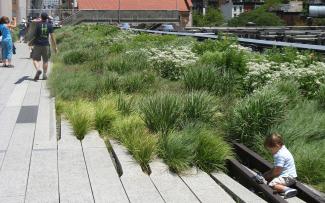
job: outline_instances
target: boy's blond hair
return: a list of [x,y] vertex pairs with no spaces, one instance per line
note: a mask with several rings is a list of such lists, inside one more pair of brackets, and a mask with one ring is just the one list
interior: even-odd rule
[[280,134],[276,133],[273,133],[271,134],[265,138],[264,145],[267,148],[273,148],[277,146],[278,145],[282,146],[284,144],[283,141],[282,136]]

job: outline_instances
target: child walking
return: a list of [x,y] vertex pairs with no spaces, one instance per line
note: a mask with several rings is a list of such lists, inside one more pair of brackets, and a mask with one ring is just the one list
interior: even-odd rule
[[293,156],[285,146],[282,137],[277,133],[273,133],[265,139],[264,146],[272,153],[274,160],[274,167],[270,170],[263,174],[264,178],[270,183],[268,185],[281,194],[284,195],[284,198],[289,198],[294,196],[297,194],[297,190],[289,187],[296,183],[297,174]]

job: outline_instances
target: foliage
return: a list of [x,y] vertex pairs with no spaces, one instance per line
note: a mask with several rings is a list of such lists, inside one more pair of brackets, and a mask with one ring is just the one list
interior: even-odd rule
[[63,62],[68,65],[79,64],[83,63],[89,60],[90,56],[91,55],[87,52],[83,50],[73,50],[68,52],[63,55]]
[[106,97],[103,97],[98,100],[95,107],[95,126],[97,130],[98,130],[100,134],[111,129],[111,125],[118,115],[115,105],[113,102],[113,101]]
[[207,27],[220,26],[223,22],[223,18],[222,14],[219,9],[209,8],[208,7],[206,15],[204,15],[198,12],[194,12],[193,15],[193,25],[196,26],[200,27],[209,26]]
[[197,67],[193,66],[187,69],[184,74],[184,79],[185,87],[190,90],[201,90],[214,91],[215,89],[215,85],[217,82],[217,71],[213,68],[215,67],[204,65],[206,66]]
[[122,94],[119,94],[118,98],[117,99],[117,108],[119,112],[121,112],[122,115],[130,115],[133,111],[133,98],[128,97]]
[[322,84],[318,93],[317,98],[319,105],[321,108],[325,109],[325,83],[323,86]]
[[139,117],[134,115],[130,115],[130,116],[123,118],[118,119],[113,122],[112,127],[112,136],[121,142],[128,150],[132,154],[134,158],[141,166],[143,170],[149,173],[149,163],[154,156],[156,149],[156,138],[150,134],[146,131],[145,126],[143,122]]
[[92,129],[93,125],[93,117],[94,112],[93,111],[93,107],[91,103],[81,100],[79,100],[74,102],[68,103],[68,107],[65,107],[66,111],[66,115],[71,124],[73,128],[73,130],[76,136],[79,140],[82,140],[87,133]]
[[273,13],[271,13],[267,11],[263,8],[259,8],[248,12],[245,12],[241,14],[237,17],[235,17],[228,21],[228,25],[236,27],[237,26],[246,26],[248,22],[252,22],[256,24],[256,26],[279,26],[284,24],[280,17]]
[[145,98],[140,105],[141,112],[143,113],[143,119],[147,126],[151,131],[156,133],[159,132],[165,135],[171,130],[175,128],[177,125],[181,116],[182,111],[182,107],[180,99],[178,96],[171,94],[165,94],[161,93],[156,95]]

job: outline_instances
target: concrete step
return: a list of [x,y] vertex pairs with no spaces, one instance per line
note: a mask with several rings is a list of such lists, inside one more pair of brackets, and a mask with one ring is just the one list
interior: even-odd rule
[[93,192],[94,198],[96,203],[117,202],[129,202],[128,198],[125,192],[112,160],[104,142],[99,136],[98,131],[92,131],[86,135],[82,143],[83,150],[85,158],[89,176],[90,181]]
[[225,173],[221,172],[214,172],[210,174],[214,180],[226,190],[234,199],[238,199],[242,202],[251,203],[266,203],[266,201],[261,198],[243,186],[227,175]]
[[122,176],[120,178],[122,182],[130,201],[136,203],[149,203],[156,202],[154,203],[164,202],[160,194],[157,190],[155,185],[152,182],[149,176],[142,171],[139,165],[128,152],[126,148],[121,145],[116,141],[110,140],[113,149],[121,165],[123,172]]
[[208,203],[220,202],[227,203],[232,203],[236,202],[232,199],[233,198],[226,193],[208,174],[198,169],[193,169],[189,171],[188,171],[184,174],[180,175],[181,178],[199,199],[201,202]]
[[162,160],[157,159],[150,163],[150,167],[151,171],[150,177],[153,182],[166,202],[182,202],[193,203],[200,202],[197,198],[177,174],[174,173],[169,170],[167,165],[166,164],[162,162]]

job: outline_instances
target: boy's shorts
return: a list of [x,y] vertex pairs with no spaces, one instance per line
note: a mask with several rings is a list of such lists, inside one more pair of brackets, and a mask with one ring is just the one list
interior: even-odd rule
[[43,59],[43,63],[47,63],[49,60],[51,56],[51,53],[50,46],[34,46],[32,50],[32,54],[31,55],[33,60],[37,61],[41,61],[41,59]]
[[295,184],[296,183],[296,179],[292,177],[288,176],[290,177],[278,177],[273,179],[268,185],[271,187],[272,187],[279,184],[282,185],[290,187],[291,186]]

